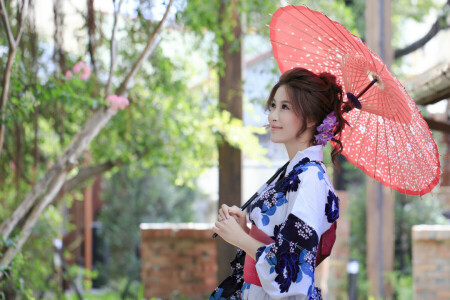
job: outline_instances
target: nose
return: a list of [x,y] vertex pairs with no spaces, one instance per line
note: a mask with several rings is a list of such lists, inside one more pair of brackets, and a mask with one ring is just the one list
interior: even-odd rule
[[278,119],[278,109],[276,108],[274,109],[272,109],[269,113],[268,118],[269,122],[272,121],[277,121]]

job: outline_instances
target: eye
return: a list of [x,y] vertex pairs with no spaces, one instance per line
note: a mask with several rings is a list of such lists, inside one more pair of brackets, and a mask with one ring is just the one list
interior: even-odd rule
[[269,110],[270,110],[274,108],[275,108],[275,103],[273,102],[271,102],[269,106]]
[[290,110],[289,106],[285,104],[283,104],[282,107],[282,109],[286,110]]

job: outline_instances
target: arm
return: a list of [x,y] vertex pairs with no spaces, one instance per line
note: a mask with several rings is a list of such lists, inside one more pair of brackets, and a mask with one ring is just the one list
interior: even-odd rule
[[221,221],[217,221],[213,227],[213,231],[219,235],[227,242],[243,250],[248,254],[254,259],[256,259],[257,250],[261,247],[266,245],[249,236],[248,234],[238,223],[235,218],[229,217]]

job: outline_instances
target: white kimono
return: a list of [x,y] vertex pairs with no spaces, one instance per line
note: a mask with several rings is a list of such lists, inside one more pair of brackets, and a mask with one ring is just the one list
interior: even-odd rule
[[[314,274],[319,241],[323,233],[327,231],[339,216],[339,200],[335,193],[323,163],[323,148],[320,144],[298,152],[288,165],[284,177],[275,179],[270,185],[265,184],[258,191],[258,196],[250,206],[250,221],[275,241],[270,244],[259,248],[256,255],[256,270],[262,287],[243,281],[241,266],[243,262],[237,263],[239,257],[243,252],[239,250],[233,266],[233,274],[214,291],[209,299],[255,299],[259,300],[280,299],[321,299],[320,290],[314,287]],[[231,289],[240,288],[231,294]]]

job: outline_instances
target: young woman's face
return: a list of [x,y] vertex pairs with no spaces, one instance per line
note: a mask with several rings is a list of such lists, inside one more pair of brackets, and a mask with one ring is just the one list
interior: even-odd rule
[[296,143],[298,139],[297,135],[301,127],[301,120],[295,113],[288,97],[286,89],[284,85],[281,85],[277,90],[274,96],[273,102],[270,104],[269,109],[268,121],[269,121],[271,133],[271,141],[275,143],[282,143],[286,144]]

